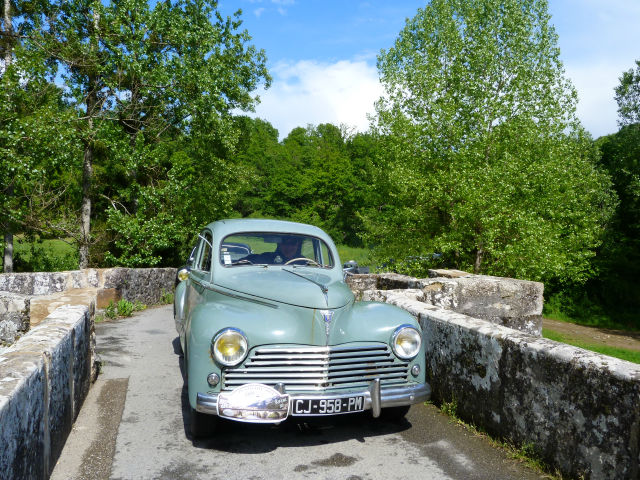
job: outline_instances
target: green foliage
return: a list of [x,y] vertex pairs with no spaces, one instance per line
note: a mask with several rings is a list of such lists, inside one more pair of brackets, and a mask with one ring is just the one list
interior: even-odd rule
[[615,89],[615,98],[618,104],[618,111],[620,118],[619,124],[623,125],[627,125],[640,123],[640,60],[637,60],[635,70],[631,69],[624,72],[620,78],[620,83]]
[[173,292],[168,292],[163,289],[162,294],[161,292],[160,303],[163,304],[173,304],[174,300],[174,296]]
[[449,416],[455,420],[459,420],[457,410],[457,401],[454,396],[450,402],[443,401],[440,406],[441,412]]
[[[620,201],[613,217],[608,226],[607,233],[597,261],[600,272],[599,278],[590,285],[590,293],[599,299],[608,310],[620,313],[640,311],[640,284],[638,280],[640,273],[640,124],[625,125],[618,133],[597,140],[602,153],[600,162],[612,178],[615,191]],[[635,325],[640,329],[640,317]]]
[[[380,54],[377,65],[388,95],[377,106],[381,147],[374,172],[378,203],[363,215],[366,243],[374,247],[374,260],[381,264],[395,258],[398,271],[423,275],[431,263],[440,262],[467,271],[532,279],[583,282],[594,274],[591,262],[613,205],[607,177],[594,166],[596,152],[575,119],[576,93],[564,76],[545,1],[484,1],[433,0],[407,23],[392,49]],[[419,260],[407,266],[403,259],[410,256]]]
[[116,304],[112,301],[111,300],[106,308],[105,307],[104,314],[105,316],[110,319],[116,319],[118,316],[117,308]]
[[125,299],[121,299],[116,303],[110,301],[108,306],[104,309],[104,315],[105,317],[113,320],[119,317],[130,317],[135,312],[145,310],[147,306],[138,301],[132,302]]
[[137,312],[145,310],[147,307],[147,306],[139,301],[135,300],[137,301],[133,302],[133,312]]
[[134,304],[129,301],[124,299],[120,299],[117,303],[116,309],[119,316],[124,317],[130,317],[134,310]]
[[238,125],[243,133],[238,148],[238,157],[247,168],[251,176],[237,208],[244,214],[288,219],[305,223],[312,223],[324,229],[339,243],[359,245],[360,222],[356,220],[356,212],[367,203],[370,189],[371,163],[365,151],[369,137],[362,135],[350,136],[346,129],[329,124],[293,129],[281,144],[277,144],[277,132],[262,120],[243,119]]

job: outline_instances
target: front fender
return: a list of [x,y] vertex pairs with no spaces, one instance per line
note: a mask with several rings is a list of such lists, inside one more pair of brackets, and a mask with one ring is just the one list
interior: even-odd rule
[[181,337],[183,336],[184,324],[184,315],[186,298],[187,286],[187,280],[177,283],[174,294],[174,321],[176,330]]

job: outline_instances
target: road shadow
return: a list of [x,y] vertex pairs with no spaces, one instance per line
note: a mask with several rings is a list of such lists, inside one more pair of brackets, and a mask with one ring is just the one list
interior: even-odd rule
[[171,341],[183,379],[183,385],[181,393],[181,407],[184,433],[196,448],[221,451],[229,453],[258,454],[268,453],[282,447],[297,447],[322,445],[354,440],[364,443],[366,438],[403,432],[413,426],[407,418],[396,421],[374,419],[369,411],[361,413],[314,418],[291,417],[279,424],[252,424],[223,419],[219,419],[215,432],[209,439],[193,439],[190,430],[190,409],[184,360],[178,337]]

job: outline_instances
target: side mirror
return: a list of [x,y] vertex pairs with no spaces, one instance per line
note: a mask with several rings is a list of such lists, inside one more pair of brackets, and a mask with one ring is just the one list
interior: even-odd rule
[[177,272],[174,284],[174,289],[181,282],[185,280],[189,277],[189,274],[191,269],[189,266],[185,266],[180,268]]
[[190,267],[187,266],[182,268],[177,272],[177,278],[179,281],[183,281],[187,279],[189,276],[190,271]]

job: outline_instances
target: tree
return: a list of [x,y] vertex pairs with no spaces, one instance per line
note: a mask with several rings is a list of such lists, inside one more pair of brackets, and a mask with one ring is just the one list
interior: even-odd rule
[[268,216],[315,224],[326,230],[337,243],[357,243],[357,225],[355,212],[358,207],[357,202],[361,195],[360,181],[356,175],[348,147],[349,135],[346,129],[330,124],[323,124],[316,126],[294,128],[284,140],[275,157],[269,164],[264,179],[268,186],[264,191],[262,213]]
[[575,117],[576,93],[565,77],[545,0],[433,0],[406,24],[392,48],[379,54],[378,67],[387,95],[377,103],[378,127],[383,154],[378,160],[378,183],[386,195],[364,218],[369,231],[364,240],[375,247],[379,261],[414,256],[418,264],[397,264],[397,268],[423,275],[436,251],[451,266],[472,271],[540,280],[552,279],[583,281],[592,274],[590,261],[600,241],[604,224],[610,214],[612,202],[607,177],[595,168],[595,152]]
[[[152,10],[143,0],[117,0],[102,2],[98,0],[60,1],[51,0],[38,21],[29,42],[32,51],[44,52],[58,67],[66,86],[67,100],[77,113],[78,132],[84,143],[81,211],[79,225],[80,269],[89,265],[89,247],[94,240],[91,235],[92,206],[96,195],[93,180],[98,142],[114,138],[108,124],[117,123],[129,138],[128,152],[118,147],[130,181],[127,189],[110,204],[132,215],[137,215],[137,205],[143,188],[155,188],[155,176],[161,181],[167,171],[156,171],[152,152],[164,134],[173,139],[183,131],[215,131],[223,149],[229,149],[233,140],[230,124],[230,113],[233,108],[250,109],[256,100],[251,93],[261,81],[269,83],[263,52],[247,44],[250,38],[246,31],[238,32],[240,11],[232,18],[223,19],[217,11],[217,2],[213,0],[185,0],[157,2]],[[118,235],[127,235],[130,229],[117,230],[120,222],[112,225]],[[146,218],[137,218],[130,221],[144,222]]]
[[603,286],[615,285],[615,288],[606,288],[607,295],[597,295],[609,311],[632,312],[637,327],[637,312],[640,305],[640,288],[637,280],[640,273],[640,61],[636,61],[637,68],[623,73],[619,85],[615,90],[615,98],[618,104],[619,122],[622,128],[615,134],[600,138],[597,142],[602,153],[600,161],[611,177],[615,191],[620,201],[606,235],[605,242],[601,249],[599,263],[602,273],[593,289],[596,293],[604,291]]
[[640,59],[636,63],[636,70],[631,69],[623,73],[620,79],[620,83],[615,89],[615,98],[618,104],[618,111],[620,118],[618,123],[622,126],[636,123],[640,123]]
[[13,232],[50,235],[60,233],[56,227],[64,210],[63,206],[73,197],[74,174],[78,172],[73,157],[77,150],[67,108],[63,103],[61,90],[46,78],[49,72],[46,59],[41,56],[28,54],[23,45],[24,34],[31,28],[31,13],[42,5],[40,1],[22,2],[17,6],[5,0],[3,29],[0,36],[0,44],[4,51],[0,82],[0,169],[0,223],[5,234],[5,252],[3,266],[5,272],[13,271]]

